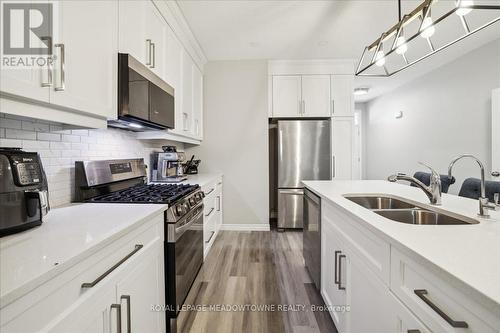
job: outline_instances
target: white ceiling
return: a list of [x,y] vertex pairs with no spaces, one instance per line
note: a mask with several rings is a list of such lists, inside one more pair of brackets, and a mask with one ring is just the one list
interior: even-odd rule
[[[398,18],[397,0],[331,0],[327,1],[315,0],[306,1],[226,0],[182,0],[178,3],[189,25],[205,53],[209,61],[225,60],[276,59],[358,59],[365,45],[370,44],[383,32],[396,23]],[[490,41],[500,37],[500,21],[491,27],[431,57],[417,65],[391,78],[375,79],[356,78],[356,86],[368,86],[372,88],[370,94],[356,100],[365,101],[405,83],[431,69],[437,67]],[[409,12],[421,3],[421,1],[403,0],[402,10],[403,14]],[[443,4],[455,0],[441,0]]]

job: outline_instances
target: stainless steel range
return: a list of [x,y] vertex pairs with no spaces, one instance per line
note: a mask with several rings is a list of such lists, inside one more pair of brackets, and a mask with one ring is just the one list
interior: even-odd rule
[[198,185],[174,184],[147,184],[146,169],[143,159],[122,159],[118,160],[90,161],[75,161],[76,193],[76,200],[80,202],[102,203],[137,204],[164,204],[168,205],[165,215],[165,282],[167,313],[167,328],[169,332],[175,332],[177,315],[203,262],[203,193]]

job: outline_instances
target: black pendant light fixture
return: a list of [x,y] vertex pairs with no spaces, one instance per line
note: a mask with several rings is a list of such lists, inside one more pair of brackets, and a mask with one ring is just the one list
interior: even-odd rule
[[[500,20],[500,5],[492,5],[490,0],[485,0],[486,4],[479,4],[472,0],[442,1],[437,6],[438,0],[426,0],[411,12],[402,17],[401,0],[398,0],[398,7],[399,21],[372,43],[365,48],[357,67],[356,76],[389,77],[415,64]],[[432,16],[437,13],[437,17]]]

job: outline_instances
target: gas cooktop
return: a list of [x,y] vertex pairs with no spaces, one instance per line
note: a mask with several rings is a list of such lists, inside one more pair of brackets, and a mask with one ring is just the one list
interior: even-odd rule
[[151,184],[147,185],[138,185],[125,189],[116,191],[88,199],[87,202],[112,203],[141,203],[164,204],[171,204],[175,202],[198,189],[200,185],[178,184]]

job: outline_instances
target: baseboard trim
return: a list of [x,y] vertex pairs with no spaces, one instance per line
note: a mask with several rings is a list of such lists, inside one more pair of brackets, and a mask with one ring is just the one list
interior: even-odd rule
[[221,226],[221,230],[240,231],[270,231],[270,227],[269,224],[222,224]]

